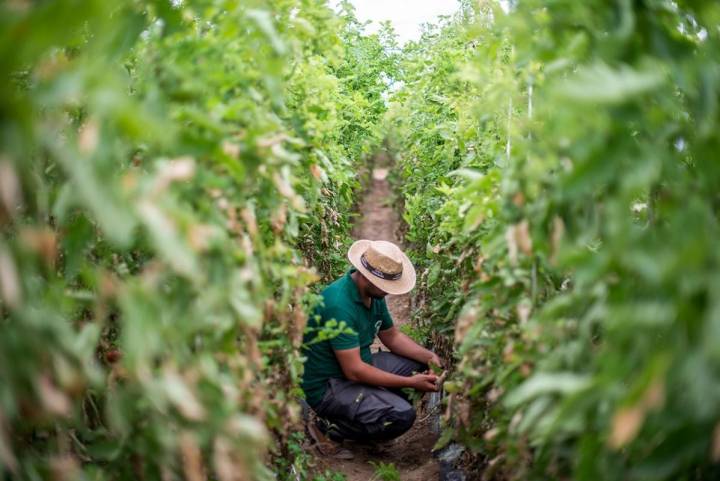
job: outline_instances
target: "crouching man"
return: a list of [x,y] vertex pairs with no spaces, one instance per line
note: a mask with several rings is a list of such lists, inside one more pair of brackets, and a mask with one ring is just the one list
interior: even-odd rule
[[[398,295],[409,292],[415,285],[416,275],[410,260],[395,244],[384,241],[361,240],[354,243],[347,254],[353,268],[322,291],[323,301],[310,317],[304,339],[303,353],[306,357],[302,387],[308,403],[317,415],[317,423],[311,422],[308,428],[323,453],[349,458],[352,454],[334,444],[345,439],[367,442],[391,440],[409,430],[417,415],[402,388],[411,388],[420,391],[437,391],[437,376],[427,373],[429,364],[441,365],[442,361],[436,354],[420,346],[394,326],[384,298],[388,294]],[[322,341],[318,335],[319,331],[330,320],[346,323],[347,328],[337,336]],[[376,335],[390,352],[371,353],[370,348]]]

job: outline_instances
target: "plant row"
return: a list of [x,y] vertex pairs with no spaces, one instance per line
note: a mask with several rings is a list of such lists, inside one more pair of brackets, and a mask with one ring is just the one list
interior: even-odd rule
[[715,479],[720,459],[720,356],[718,251],[720,165],[716,159],[720,143],[720,7],[714,1],[586,2],[528,0],[509,4],[463,2],[460,14],[424,31],[423,38],[405,47],[400,68],[403,84],[394,95],[388,118],[399,159],[398,181],[404,194],[406,220],[419,275],[416,322],[455,363],[446,388],[446,430],[440,444],[459,440],[474,456],[469,468],[484,479],[543,479],[612,480]]
[[308,285],[320,277],[338,274],[349,232],[349,217],[362,160],[380,139],[379,121],[385,109],[381,96],[396,63],[385,47],[389,32],[366,36],[347,3],[337,13],[318,0],[77,1],[61,0],[50,2],[5,2],[0,8],[0,233],[0,478],[47,479],[289,479],[307,475],[297,430],[299,416],[297,379],[301,366],[298,349],[305,323]]

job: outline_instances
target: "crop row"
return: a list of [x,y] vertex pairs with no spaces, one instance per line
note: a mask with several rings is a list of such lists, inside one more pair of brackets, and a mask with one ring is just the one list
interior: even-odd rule
[[610,480],[715,479],[720,459],[720,316],[720,254],[715,241],[719,235],[720,135],[720,8],[715,1],[606,2],[602,1],[530,0],[510,3],[508,12],[494,2],[464,3],[460,14],[425,32],[423,38],[405,49],[400,68],[404,85],[394,95],[389,114],[400,170],[397,180],[403,192],[409,240],[413,243],[420,281],[416,326],[454,359],[454,372],[446,386],[446,431],[441,443],[460,441],[474,456],[470,466],[484,479],[545,479]]
[[385,77],[396,65],[383,46],[385,35],[365,36],[347,4],[338,15],[321,1],[166,1],[61,0],[50,2],[4,2],[0,9],[0,232],[0,475],[22,479],[219,479],[223,481],[304,477],[305,464],[298,443],[297,379],[301,366],[297,352],[305,322],[308,285],[320,277],[337,274],[347,243],[349,216],[363,158],[381,138],[378,123],[385,109],[381,96]]

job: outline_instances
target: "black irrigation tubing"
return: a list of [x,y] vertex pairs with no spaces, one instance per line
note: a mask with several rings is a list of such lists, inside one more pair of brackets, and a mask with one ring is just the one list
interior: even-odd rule
[[[466,475],[459,462],[465,449],[459,443],[450,443],[449,445],[433,453],[438,461],[440,467],[439,472],[439,481],[466,481]],[[432,417],[432,429],[435,434],[439,434],[441,429],[440,420],[440,408],[442,400],[445,396],[445,391],[441,387],[440,391],[431,393],[428,403],[429,414],[423,420],[428,417]]]

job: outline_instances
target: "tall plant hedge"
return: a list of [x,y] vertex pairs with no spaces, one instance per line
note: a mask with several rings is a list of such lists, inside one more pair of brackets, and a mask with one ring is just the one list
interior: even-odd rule
[[0,475],[14,479],[218,479],[223,480],[290,479],[307,474],[297,445],[299,345],[304,327],[308,285],[319,277],[337,273],[348,238],[350,210],[362,161],[379,139],[386,76],[393,74],[395,60],[382,47],[391,36],[365,35],[347,3],[339,14],[319,0],[244,1],[224,0],[143,1],[60,0],[49,2],[3,2],[0,9]]
[[454,373],[446,387],[448,428],[442,442],[457,439],[473,452],[483,479],[671,480],[712,479],[720,475],[720,391],[718,309],[719,226],[720,142],[720,5],[713,1],[604,1],[529,0],[510,3],[507,11],[497,2],[463,2],[462,11],[405,48],[401,68],[404,84],[395,95],[389,119],[400,163],[405,212],[421,279],[417,321],[454,355]]

